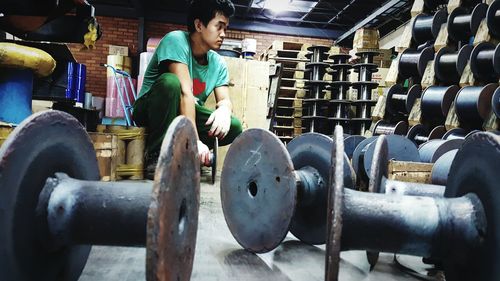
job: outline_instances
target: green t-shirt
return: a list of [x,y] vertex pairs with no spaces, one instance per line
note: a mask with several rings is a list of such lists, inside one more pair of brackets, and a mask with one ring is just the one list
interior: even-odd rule
[[226,63],[220,55],[211,50],[207,53],[208,65],[200,65],[193,57],[189,39],[189,33],[184,31],[173,31],[163,37],[155,51],[145,73],[142,87],[139,96],[143,95],[149,91],[151,87],[161,74],[159,67],[161,62],[168,60],[182,63],[188,66],[190,75],[193,82],[193,93],[198,104],[202,106],[212,91],[217,87],[228,85],[229,80],[228,76]]

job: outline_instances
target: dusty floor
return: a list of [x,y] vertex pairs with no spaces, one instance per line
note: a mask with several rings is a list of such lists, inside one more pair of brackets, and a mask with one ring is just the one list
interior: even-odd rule
[[[324,280],[324,247],[318,247],[302,244],[289,234],[284,243],[278,248],[270,253],[255,255],[242,250],[230,233],[225,223],[221,208],[218,182],[214,185],[208,184],[208,179],[203,178],[201,189],[201,202],[195,260],[192,276],[192,280],[210,281],[215,280],[233,280],[249,281],[253,280],[292,281],[303,281]],[[137,281],[144,280],[145,252],[144,248],[99,247],[94,247],[83,273],[79,281]],[[356,251],[342,253],[340,273],[340,281],[368,280],[395,281],[413,280],[417,279],[401,272],[392,262],[393,256],[388,254],[382,255],[379,262],[373,271],[369,272],[369,268],[364,252]],[[401,260],[406,264],[423,272],[424,267],[419,258],[402,256]]]

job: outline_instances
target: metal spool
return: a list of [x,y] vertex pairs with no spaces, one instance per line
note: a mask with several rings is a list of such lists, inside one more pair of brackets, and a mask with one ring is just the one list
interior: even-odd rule
[[351,58],[351,55],[347,54],[334,54],[329,56],[329,59],[333,60],[333,64],[347,64],[349,59]]
[[330,66],[330,64],[322,62],[311,62],[305,64],[306,71],[310,73],[310,80],[316,81],[320,81],[324,78],[323,77],[326,72],[326,68]]
[[416,99],[421,97],[422,90],[421,86],[418,84],[413,85],[408,91],[405,91],[401,85],[395,84],[389,88],[387,94],[386,107],[386,111],[392,115],[403,114],[401,115],[406,115],[410,113]]
[[458,149],[454,149],[449,151],[445,153],[440,157],[436,160],[432,168],[431,175],[431,183],[433,184],[442,185],[446,185],[451,165],[458,151]]
[[310,59],[310,62],[320,62],[326,59],[328,56],[327,52],[330,50],[330,46],[316,45],[315,46],[311,46],[306,49],[311,53],[306,54],[306,57]]
[[433,163],[445,153],[451,150],[458,149],[462,146],[463,140],[461,139],[444,140],[442,139],[433,139],[421,145],[418,149],[420,157],[421,162],[428,163]]
[[442,139],[446,140],[459,139],[466,139],[476,133],[480,132],[479,130],[475,130],[469,131],[465,130],[462,128],[455,128],[448,131],[443,135]]
[[408,123],[404,121],[400,121],[396,124],[391,124],[386,122],[382,120],[380,120],[375,124],[373,136],[374,135],[406,135],[406,134],[408,130]]
[[491,111],[491,102],[493,94],[498,85],[495,83],[490,83],[483,87],[479,86],[467,86],[461,89],[456,96],[455,101],[455,108],[457,116],[461,125],[466,125],[472,127],[482,127],[483,120],[485,120],[489,115]]
[[216,136],[214,139],[214,143],[213,152],[211,153],[211,157],[210,161],[211,165],[211,183],[214,184],[215,182],[217,170],[218,149],[219,146],[218,139]]
[[490,5],[488,9],[486,17],[487,21],[487,25],[489,30],[489,33],[493,36],[497,38],[500,38],[500,1],[498,0],[494,0]]
[[422,93],[421,100],[421,110],[422,120],[427,124],[433,125],[438,124],[443,124],[447,116],[452,103],[460,89],[458,86],[454,85],[446,87],[442,86],[433,86],[429,87]]
[[475,35],[478,28],[482,20],[485,18],[488,7],[488,5],[484,3],[481,3],[476,5],[472,12],[469,15],[464,7],[458,7],[451,12],[448,18],[447,26],[449,38],[456,42],[463,41],[467,41],[470,37]]
[[446,22],[447,18],[447,13],[445,9],[438,10],[434,15],[420,14],[415,17],[412,29],[412,37],[415,42],[419,45],[424,43],[428,41],[432,41],[436,39],[439,33],[442,24]]
[[419,51],[410,49],[406,49],[401,55],[398,68],[400,77],[404,79],[412,77],[421,78],[423,75],[428,62],[434,59],[434,51],[433,47],[427,47]]
[[[328,172],[330,165],[330,151],[332,147],[332,139],[323,135],[311,133],[302,135],[290,142],[287,149],[276,136],[266,130],[260,129],[249,129],[237,137],[229,149],[225,159],[221,180],[221,198],[224,215],[230,231],[241,246],[249,251],[259,253],[267,252],[276,248],[285,237],[289,230],[300,240],[312,244],[320,244],[325,243],[326,223],[326,213],[328,182]],[[346,184],[353,181],[349,165],[345,165]]]
[[500,118],[500,87],[496,89],[492,97],[492,109],[497,117],[498,118]]
[[364,136],[356,135],[344,135],[344,150],[346,154],[349,159],[352,159],[354,151],[359,144],[366,139]]
[[475,78],[479,80],[492,82],[498,80],[500,73],[500,43],[496,46],[488,42],[482,42],[477,45],[473,50],[470,57],[471,70]]
[[471,45],[464,45],[458,52],[454,52],[452,48],[446,47],[440,49],[436,55],[435,61],[434,68],[435,75],[440,81],[448,83],[457,84],[461,77],[463,71],[469,59],[473,46]]
[[[500,163],[498,155],[500,138],[489,133],[480,133],[465,142],[463,147],[457,154],[452,164],[444,197],[390,196],[383,194],[360,192],[343,188],[343,160],[341,136],[335,138],[335,148],[332,152],[332,166],[330,173],[333,180],[328,199],[328,234],[325,272],[326,280],[338,280],[340,256],[340,251],[349,250],[367,250],[373,252],[381,252],[407,254],[417,256],[432,256],[444,261],[445,279],[458,281],[475,280],[491,281],[500,279],[500,271],[494,258],[499,253],[500,235],[496,229],[500,222],[500,195],[497,191],[498,183],[498,172],[496,168]],[[383,171],[372,169],[370,190],[378,190],[381,185],[387,190],[388,184],[410,187],[408,183],[383,180]],[[377,145],[382,147],[379,151],[387,151],[387,144],[382,139]],[[410,184],[423,189],[435,187],[434,185],[418,184]],[[408,219],[408,212],[413,215]],[[380,153],[381,158],[387,154]]]
[[406,137],[414,142],[417,146],[426,142],[430,140],[436,139],[440,139],[446,132],[446,128],[443,126],[438,126],[433,129],[429,132],[428,127],[424,125],[420,124],[416,124],[409,129],[407,134]]
[[[353,152],[352,165],[358,181],[357,186],[363,188],[363,185],[367,182],[373,155],[373,151],[374,147],[371,145],[381,136],[375,136],[366,139],[359,144]],[[397,135],[389,135],[385,138],[390,142],[389,158],[400,161],[408,161],[419,162],[420,160],[419,154],[417,148],[414,143],[404,137]]]
[[335,78],[337,79],[333,79],[334,83],[336,81],[349,81],[349,78],[350,70],[352,67],[352,65],[348,64],[333,64],[335,65],[330,65],[330,68],[333,70],[328,72],[331,74],[335,74]]
[[[153,186],[147,183],[99,182],[99,173],[94,148],[84,129],[77,120],[68,114],[57,111],[48,111],[32,115],[15,129],[0,149],[0,239],[0,274],[5,281],[42,280],[77,280],[85,264],[92,245],[146,246],[146,280],[190,280],[195,249],[199,199],[199,163],[196,146],[196,131],[187,119],[179,117],[175,119],[166,134],[160,155]],[[179,177],[180,172],[186,173],[189,177]]]

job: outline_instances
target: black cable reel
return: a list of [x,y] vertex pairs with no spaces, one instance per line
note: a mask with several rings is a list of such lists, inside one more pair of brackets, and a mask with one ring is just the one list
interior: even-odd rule
[[449,15],[447,25],[449,38],[455,42],[459,42],[468,41],[469,38],[475,35],[480,24],[483,19],[485,18],[488,7],[488,5],[484,3],[481,3],[476,5],[471,13],[469,14],[467,9],[463,7],[458,7],[453,10]]
[[482,42],[475,46],[471,54],[470,58],[470,62],[471,70],[475,78],[481,81],[488,82],[495,82],[499,79],[500,75],[500,44],[495,45],[491,43],[487,42]]
[[401,135],[403,136],[407,134],[408,130],[408,123],[405,121],[400,121],[395,124],[392,124],[383,120],[378,120],[374,126],[373,133],[374,136],[383,135]]
[[421,115],[422,123],[432,127],[444,124],[450,108],[460,88],[455,85],[450,86],[433,86],[429,87],[422,93],[421,102]]
[[146,280],[190,280],[194,256],[198,221],[200,168],[196,144],[196,130],[187,118],[177,117],[172,123],[166,133],[161,150],[153,184],[122,182],[100,182],[96,155],[91,140],[78,120],[66,113],[58,111],[47,111],[31,115],[15,129],[0,149],[0,275],[2,280],[9,281],[40,280],[44,281],[63,280],[78,280],[87,260],[92,245],[146,247]]
[[491,83],[484,86],[467,86],[461,89],[456,96],[455,101],[455,108],[458,119],[462,127],[470,129],[480,129],[485,119],[489,117],[492,107],[491,101],[494,93],[498,86],[496,83]]
[[428,126],[421,124],[416,124],[409,129],[407,134],[406,137],[411,140],[418,146],[430,140],[437,139],[441,139],[444,135],[446,133],[446,129],[444,125],[437,126],[430,130]]
[[436,78],[440,81],[444,83],[453,84],[458,84],[464,69],[468,61],[473,47],[470,45],[465,45],[456,53],[452,48],[448,47],[444,47],[440,49],[436,55],[435,59],[434,70]]
[[399,84],[395,84],[389,88],[387,93],[386,104],[386,112],[394,116],[401,115],[406,116],[410,113],[417,98],[420,98],[422,91],[420,84],[416,84],[410,87],[407,91]]
[[447,19],[447,13],[446,9],[440,9],[432,15],[422,14],[417,15],[414,20],[412,28],[412,37],[415,43],[419,45],[429,41],[434,41],[437,37],[440,31],[441,25],[445,23]]
[[428,62],[434,59],[434,47],[426,47],[420,50],[410,49],[406,49],[401,55],[398,64],[399,73],[399,77],[403,79],[411,78],[415,78],[416,80],[420,80],[424,73],[427,66]]
[[489,30],[489,32],[492,36],[496,38],[500,38],[500,0],[494,0],[490,5],[488,9],[486,17],[487,21],[487,25]]

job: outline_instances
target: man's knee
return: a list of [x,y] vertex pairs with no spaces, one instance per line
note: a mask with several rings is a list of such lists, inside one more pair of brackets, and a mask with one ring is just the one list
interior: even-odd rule
[[181,86],[180,81],[177,75],[172,73],[164,73],[159,76],[155,83],[153,84],[152,91],[155,95],[159,95],[163,97],[174,98],[180,98],[181,90]]
[[236,117],[231,117],[231,122],[230,131],[236,136],[237,136],[242,133],[243,130],[242,125],[239,119],[235,118]]

